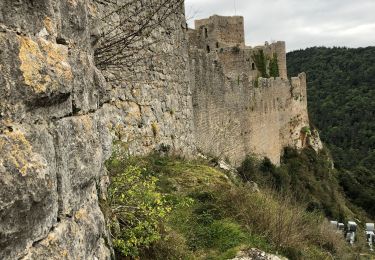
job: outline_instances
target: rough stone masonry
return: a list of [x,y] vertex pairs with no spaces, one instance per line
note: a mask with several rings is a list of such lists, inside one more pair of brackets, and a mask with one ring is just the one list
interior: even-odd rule
[[[108,181],[104,164],[111,154],[112,142],[118,140],[128,143],[130,152],[137,154],[146,154],[163,145],[171,147],[171,151],[187,156],[194,156],[198,150],[218,156],[227,156],[234,164],[239,163],[248,152],[266,156],[278,163],[283,145],[302,146],[301,127],[308,124],[306,105],[306,86],[304,73],[290,81],[286,78],[285,49],[282,42],[261,47],[268,53],[277,52],[281,78],[259,80],[256,88],[254,81],[256,73],[248,48],[243,43],[243,34],[229,41],[225,34],[227,29],[234,28],[242,33],[241,18],[227,18],[215,17],[201,23],[195,31],[187,31],[183,10],[168,19],[170,32],[156,31],[160,41],[154,48],[165,53],[152,67],[140,72],[143,78],[140,82],[124,81],[119,84],[107,83],[102,72],[95,67],[93,38],[97,37],[98,18],[103,16],[106,1],[75,0],[0,0],[0,259],[110,259],[111,251],[104,218],[99,206],[99,200],[105,198]],[[206,35],[206,26],[210,45],[208,53]],[[218,37],[210,32],[220,33]]]
[[[307,109],[306,76],[304,72],[291,80],[287,79],[285,42],[277,42],[253,48],[245,45],[243,17],[224,17],[215,15],[207,19],[195,21],[195,30],[189,30],[189,40],[190,82],[193,95],[194,136],[196,141],[197,148],[204,153],[230,161],[233,165],[239,165],[247,155],[251,154],[264,157],[269,157],[273,163],[279,164],[283,148],[287,146],[301,148],[306,145],[306,136],[300,131],[309,124]],[[267,59],[267,71],[269,66],[269,58],[276,56],[278,65],[279,77],[273,78],[259,78],[260,71],[253,56],[262,51]],[[309,139],[310,144],[317,150],[322,147],[318,137]]]

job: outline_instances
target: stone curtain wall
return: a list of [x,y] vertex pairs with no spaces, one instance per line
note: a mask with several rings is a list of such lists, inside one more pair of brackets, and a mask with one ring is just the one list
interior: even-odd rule
[[152,47],[163,53],[157,60],[145,60],[145,66],[137,67],[137,79],[125,77],[132,74],[134,68],[124,69],[124,78],[121,84],[107,83],[102,74],[94,65],[93,45],[103,25],[98,21],[105,11],[104,1],[93,2],[86,0],[47,0],[25,1],[2,0],[0,4],[0,212],[0,259],[108,259],[110,255],[104,218],[98,203],[99,199],[104,199],[107,180],[104,162],[111,154],[112,141],[120,139],[129,144],[130,153],[145,154],[157,148],[162,144],[169,145],[174,152],[190,156],[194,150],[192,132],[192,104],[188,81],[188,55],[183,11],[168,20],[170,31],[154,31],[154,37],[160,37],[160,43]]
[[252,77],[239,73],[234,77],[230,77],[226,74],[224,69],[226,65],[222,64],[216,53],[206,54],[204,50],[191,49],[191,80],[193,92],[193,98],[195,134],[198,148],[201,152],[217,157],[225,158],[235,165],[239,165],[248,154],[253,154],[260,157],[267,156],[275,163],[279,163],[283,147],[288,146],[302,148],[302,142],[300,138],[300,132],[303,127],[308,125],[306,94],[306,79],[304,73],[290,81],[286,79],[277,78],[266,79],[260,78],[257,86],[255,85]]
[[245,126],[250,124],[249,118],[245,117],[242,111],[249,108],[247,104],[250,104],[251,97],[250,92],[250,88],[244,86],[242,80],[238,84],[234,81],[228,81],[223,71],[222,65],[214,60],[215,54],[206,55],[202,50],[193,49],[190,53],[191,57],[191,81],[193,92],[193,103],[195,134],[198,149],[203,153],[215,156],[221,156],[223,159],[226,155],[231,159],[238,159],[251,152],[246,145],[249,136]]
[[[108,123],[115,131],[118,138],[128,144],[130,152],[134,154],[145,154],[157,150],[162,146],[169,147],[171,152],[190,157],[194,152],[194,147],[192,112],[192,102],[188,74],[189,70],[188,63],[188,55],[187,30],[183,5],[181,9],[177,9],[178,14],[170,16],[161,26],[156,28],[145,41],[156,42],[146,48],[151,50],[143,54],[140,60],[128,67],[110,68],[104,71],[104,75],[110,82],[111,88],[108,92],[108,97],[111,102],[112,106],[104,112],[103,117],[109,118]],[[102,9],[101,14],[106,15],[106,6],[98,5]],[[123,0],[122,3],[132,0]],[[121,19],[119,16],[113,19]]]

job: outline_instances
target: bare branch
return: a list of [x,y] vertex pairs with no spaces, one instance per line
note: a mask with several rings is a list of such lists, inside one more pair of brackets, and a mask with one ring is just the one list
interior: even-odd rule
[[105,71],[110,70],[119,70],[140,64],[144,65],[143,61],[155,57],[162,55],[162,53],[155,53],[152,47],[160,41],[160,37],[154,36],[161,31],[168,31],[168,20],[180,16],[184,1],[182,0],[122,0],[123,4],[114,3],[114,0],[96,0],[96,2],[106,6],[103,8],[107,11],[104,16],[100,18],[103,25],[101,36],[96,46],[94,55],[96,64],[98,68]]

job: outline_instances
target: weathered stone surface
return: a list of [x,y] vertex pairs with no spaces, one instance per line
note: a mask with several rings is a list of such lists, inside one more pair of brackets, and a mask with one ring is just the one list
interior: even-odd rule
[[272,254],[269,254],[260,250],[253,248],[248,250],[239,252],[236,257],[231,260],[286,260],[288,259],[284,257],[280,257]]
[[12,125],[10,129],[3,132],[0,136],[0,221],[0,259],[14,259],[20,257],[25,248],[32,246],[32,243],[45,237],[56,222],[58,213],[57,211],[58,201],[56,169],[56,165],[53,158],[55,154],[52,136],[48,132],[46,126],[36,126],[30,129],[30,127],[18,125]]
[[287,79],[277,78],[266,79],[260,78],[256,86],[254,79],[242,73],[235,77],[225,74],[220,58],[215,53],[207,54],[202,50],[191,49],[190,53],[191,57],[191,81],[193,93],[193,108],[195,132],[198,147],[202,152],[218,157],[229,159],[232,164],[237,165],[242,162],[246,155],[251,154],[269,157],[274,163],[279,164],[283,147],[290,146],[299,148],[303,146],[300,133],[302,128],[309,125],[307,112],[306,89],[306,82],[305,75],[301,74],[298,78],[293,78],[291,82]]
[[6,1],[0,1],[0,24],[2,29],[0,33],[0,206],[0,259],[96,259],[105,259],[110,257],[104,219],[98,204],[98,195],[103,194],[103,181],[105,177],[104,162],[111,154],[111,136],[101,120],[97,115],[100,105],[106,102],[106,88],[103,78],[95,67],[93,61],[89,22],[93,17],[90,8],[91,2],[86,0],[74,1],[44,0],[32,1]]
[[106,232],[104,229],[105,223],[102,213],[96,204],[98,198],[95,183],[92,183],[81,192],[85,194],[85,196],[79,195],[80,198],[84,198],[86,202],[83,204],[82,208],[76,210],[73,216],[63,217],[51,231],[46,238],[34,244],[32,248],[30,248],[27,255],[22,259],[105,259],[109,259],[110,251],[106,242],[102,234]]
[[[193,154],[195,150],[193,131],[192,110],[192,99],[189,78],[188,45],[183,8],[177,14],[167,18],[162,26],[155,28],[150,36],[143,40],[156,43],[146,47],[150,51],[145,53],[142,59],[127,67],[110,69],[105,69],[103,73],[110,82],[111,88],[108,94],[110,101],[110,105],[105,107],[102,112],[103,118],[108,119],[108,125],[115,130],[117,137],[128,144],[130,152],[134,154],[143,154],[157,149],[162,145],[170,147],[171,152],[186,156]],[[101,13],[105,13],[106,5],[97,5]],[[119,17],[112,16],[113,22],[118,22]],[[121,81],[113,80],[120,77]],[[101,29],[106,31],[105,27]]]

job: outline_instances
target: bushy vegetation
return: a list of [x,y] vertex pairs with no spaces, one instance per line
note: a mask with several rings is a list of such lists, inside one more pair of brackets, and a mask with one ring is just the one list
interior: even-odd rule
[[321,137],[330,149],[336,166],[339,170],[340,183],[353,203],[363,208],[371,215],[375,217],[375,198],[374,194],[375,186],[375,132],[375,47],[361,48],[356,49],[315,47],[304,50],[295,51],[287,54],[287,62],[289,75],[295,75],[303,70],[307,73],[308,87],[308,106],[311,119],[321,131]]
[[318,155],[312,148],[306,148],[300,153],[294,149],[290,148],[285,148],[281,167],[275,167],[267,157],[260,161],[252,157],[248,157],[243,163],[239,169],[240,176],[245,180],[250,180],[254,181],[263,187],[273,189],[285,194],[289,194],[297,201],[304,204],[307,211],[321,211],[325,216],[345,222],[345,216],[350,217],[354,215],[344,202],[344,198],[340,194],[340,187],[337,180],[337,171],[332,168],[332,162],[326,150],[321,151]]
[[346,193],[353,203],[365,209],[371,216],[375,216],[375,205],[374,201],[375,195],[375,188],[374,190],[375,182],[375,174],[368,169],[364,167],[357,167],[351,171],[341,170],[339,177],[340,183]]
[[266,55],[265,55],[263,50],[259,50],[258,52],[254,52],[252,59],[253,59],[257,69],[260,73],[260,76],[264,78],[268,78],[267,67],[267,59]]
[[279,71],[277,54],[275,53],[270,57],[264,53],[265,52],[261,49],[262,50],[255,51],[252,56],[252,58],[255,64],[257,69],[259,72],[259,76],[264,78],[275,77],[279,77]]
[[278,77],[280,76],[279,73],[278,60],[277,55],[275,52],[270,60],[269,69],[269,71],[270,77]]
[[158,179],[154,176],[149,175],[145,169],[134,165],[126,165],[125,157],[116,153],[107,162],[108,167],[111,171],[111,183],[108,190],[107,208],[111,209],[107,213],[109,228],[112,238],[112,242],[115,250],[125,256],[137,256],[141,248],[149,246],[152,243],[160,239],[160,229],[159,224],[164,220],[171,209],[164,195],[157,191],[156,184]]
[[[278,253],[293,259],[327,259],[332,255],[342,259],[343,255],[350,254],[350,249],[340,235],[329,229],[323,214],[318,211],[307,212],[304,205],[298,202],[295,197],[286,192],[282,193],[274,191],[264,185],[259,192],[255,192],[249,183],[230,178],[224,173],[212,167],[205,161],[187,161],[177,158],[163,157],[156,155],[145,157],[129,157],[116,152],[106,164],[112,180],[111,190],[118,191],[118,187],[123,188],[124,184],[129,184],[128,180],[117,181],[118,176],[128,176],[137,187],[134,191],[136,195],[120,201],[120,204],[127,205],[135,201],[141,205],[147,205],[151,213],[140,212],[141,222],[152,223],[150,228],[138,228],[138,224],[118,226],[115,221],[122,222],[115,211],[117,203],[107,203],[110,220],[115,241],[119,238],[124,241],[125,248],[114,241],[116,251],[119,256],[138,257],[142,259],[232,259],[238,251],[254,247],[269,252]],[[266,159],[260,163],[253,159],[249,159],[243,163],[241,174],[255,180],[254,176],[261,174],[268,176],[263,182],[270,181],[281,190],[288,173],[280,179],[272,174],[282,171]],[[290,152],[284,160],[289,160],[283,171],[293,166],[293,171],[300,168],[299,162],[292,163],[299,155]],[[288,189],[292,190],[293,178],[291,175]],[[134,188],[126,188],[128,192]]]

